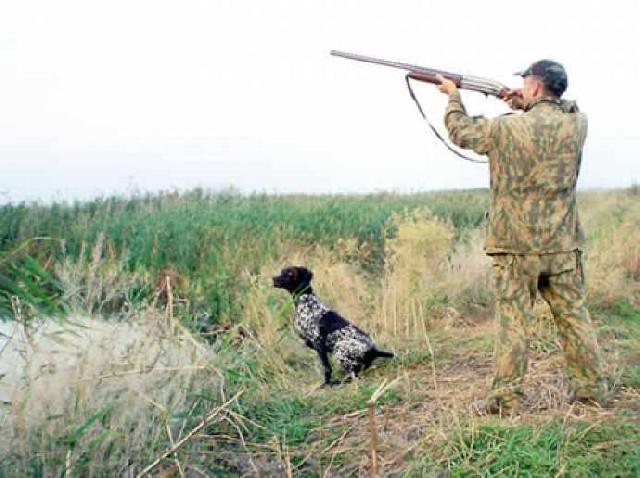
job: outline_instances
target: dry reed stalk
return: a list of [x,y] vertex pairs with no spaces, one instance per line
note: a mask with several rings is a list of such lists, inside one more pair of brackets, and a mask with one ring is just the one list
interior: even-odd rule
[[348,433],[352,431],[357,425],[358,424],[355,424],[351,426],[341,434],[338,438],[334,440],[326,447],[321,451],[321,454],[324,454],[343,441]]
[[431,356],[431,367],[434,390],[437,397],[438,388],[436,371],[435,362],[435,354],[430,341],[425,320],[424,321],[424,317],[422,321],[423,327],[423,331],[425,339],[429,352]]
[[[142,392],[138,392],[141,397],[146,400],[153,405],[160,409],[163,413],[167,413],[167,409],[153,400],[145,396]],[[185,478],[184,470],[176,452],[174,459],[178,472],[181,478]],[[175,445],[175,441],[173,437],[169,423],[165,423],[165,428],[169,439],[172,446]],[[183,423],[184,426],[184,420]]]
[[381,317],[382,319],[382,328],[385,332],[386,333],[388,332],[387,315],[388,306],[387,301],[387,294],[383,292],[382,297]]
[[14,295],[11,296],[11,301],[12,311],[15,319],[18,323],[22,322],[22,311],[19,297]]
[[394,337],[397,337],[397,296],[395,288],[393,290],[394,297],[393,306],[393,324]]
[[376,447],[377,449],[377,435],[375,415],[375,403],[370,401],[368,404],[369,412],[370,445],[371,463],[371,476],[374,478],[378,478],[378,469]]
[[73,450],[69,449],[66,454],[65,459],[65,470],[63,475],[64,477],[68,476],[72,476],[72,470],[71,455],[72,451]]
[[159,409],[163,413],[167,413],[167,409],[163,406],[152,399],[140,391],[127,386],[127,390],[128,389],[139,395],[143,400]]
[[418,303],[419,313],[419,319],[416,330],[416,335],[418,335],[419,331],[419,326],[422,325],[425,329],[426,331],[426,314],[424,308],[424,307],[421,301],[419,301]]
[[[413,328],[413,336],[415,336],[417,332],[417,314],[415,301],[412,299],[410,303],[410,310],[409,325],[414,327]],[[412,327],[408,327],[409,329]]]
[[140,375],[152,372],[172,372],[183,371],[200,370],[210,368],[209,365],[198,365],[175,367],[161,367],[147,366],[138,370],[132,370],[121,372],[116,372],[95,376],[88,376],[79,378],[77,381],[104,380],[102,379],[112,378],[130,375]]
[[171,277],[168,275],[166,275],[166,283],[167,297],[168,297],[166,309],[167,313],[167,317],[169,319],[171,326],[173,321],[173,296],[171,284]]
[[376,478],[379,476],[378,471],[377,446],[377,429],[375,413],[375,405],[377,401],[385,392],[387,390],[393,386],[398,382],[400,377],[398,377],[388,384],[387,383],[386,379],[384,379],[380,386],[374,392],[367,403],[369,420],[370,440],[371,470],[371,477]]
[[203,352],[204,348],[180,322],[181,321],[175,319],[174,314],[174,297],[171,282],[171,276],[167,274],[165,277],[166,282],[167,300],[166,312],[171,332],[178,330],[187,337],[188,340],[195,346],[198,351]]
[[209,422],[223,411],[243,394],[244,390],[241,390],[230,399],[209,414],[181,440],[161,454],[157,459],[136,475],[136,478],[141,478],[146,475],[157,466],[160,464],[163,459],[174,453],[185,444],[207,425]]
[[[185,478],[185,476],[183,468],[179,460],[178,453],[174,454],[174,460],[180,476],[181,478]],[[175,444],[169,423],[166,423],[165,426],[168,437],[172,446],[175,446]]]
[[[409,315],[408,318],[405,314],[405,337],[409,337],[410,335],[410,330],[412,315],[411,313],[407,314]],[[406,309],[406,304],[405,302],[405,307],[403,307],[403,311],[406,315],[408,311]],[[412,305],[411,301],[408,305]]]
[[288,448],[285,444],[285,451],[284,449],[285,455],[285,469],[287,478],[293,478],[293,473],[290,458],[290,454]]

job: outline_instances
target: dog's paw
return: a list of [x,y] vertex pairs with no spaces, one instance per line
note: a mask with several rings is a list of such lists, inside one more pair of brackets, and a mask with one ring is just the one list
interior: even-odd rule
[[346,384],[352,383],[358,380],[358,376],[354,373],[350,373],[344,377],[341,383]]
[[336,380],[332,380],[332,381],[322,383],[319,388],[322,389],[328,388],[340,385],[341,383],[341,382]]

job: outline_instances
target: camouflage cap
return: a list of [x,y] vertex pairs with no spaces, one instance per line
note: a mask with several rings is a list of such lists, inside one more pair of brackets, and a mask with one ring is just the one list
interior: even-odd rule
[[528,68],[521,72],[516,72],[515,75],[524,77],[532,75],[536,76],[542,79],[543,82],[550,92],[559,97],[564,93],[568,85],[568,80],[566,72],[564,68],[560,63],[550,60],[540,60],[531,64]]

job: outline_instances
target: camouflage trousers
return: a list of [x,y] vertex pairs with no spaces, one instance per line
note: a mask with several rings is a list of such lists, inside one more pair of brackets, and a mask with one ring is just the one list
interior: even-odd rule
[[532,310],[538,291],[549,305],[557,327],[563,349],[567,377],[573,392],[579,397],[593,397],[597,399],[602,396],[601,360],[594,329],[587,309],[584,304],[585,296],[585,283],[581,253],[577,252],[534,255],[492,254],[498,330],[495,353],[496,369],[489,399],[506,410],[517,407],[523,392],[523,380],[527,366],[527,328],[532,320]]

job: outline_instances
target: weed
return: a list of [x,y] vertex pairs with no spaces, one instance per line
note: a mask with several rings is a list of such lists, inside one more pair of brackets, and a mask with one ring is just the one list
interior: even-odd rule
[[[240,398],[175,452],[161,460],[156,471],[165,476],[361,476],[369,474],[370,440],[366,403],[383,380],[398,379],[376,404],[379,467],[384,476],[638,476],[640,369],[638,225],[640,210],[633,191],[581,194],[588,239],[586,261],[590,309],[596,322],[615,393],[612,409],[567,405],[555,326],[545,305],[537,305],[529,333],[532,351],[523,414],[518,419],[479,419],[469,416],[468,403],[482,395],[491,376],[493,337],[489,259],[482,252],[482,219],[488,196],[485,191],[360,196],[240,196],[232,192],[214,195],[198,190],[189,193],[102,199],[82,204],[12,205],[0,207],[0,316],[22,320],[3,325],[0,346],[0,428],[0,476],[126,476],[139,472],[200,424],[203,417],[238,392]],[[356,383],[320,390],[321,373],[316,356],[291,331],[291,297],[271,287],[271,276],[286,263],[306,264],[315,272],[314,287],[324,302],[372,334],[378,344],[395,352],[397,357],[365,372]],[[50,321],[47,314],[59,314],[64,320]]]

